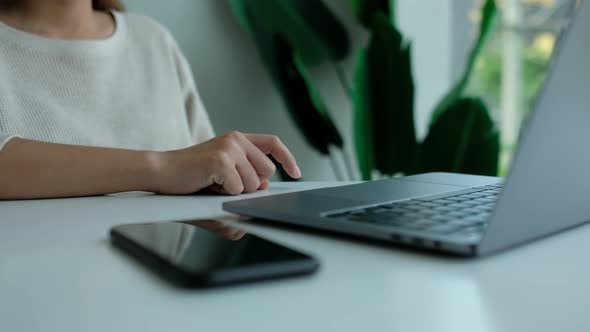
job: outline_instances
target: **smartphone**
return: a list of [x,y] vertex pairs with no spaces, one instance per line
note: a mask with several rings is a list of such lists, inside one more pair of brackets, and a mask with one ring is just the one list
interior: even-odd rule
[[164,278],[178,286],[189,288],[202,288],[312,274],[320,267],[318,261],[311,256],[250,234],[239,228],[222,221],[214,220],[192,220],[192,221],[134,224],[115,226],[110,231],[111,241],[113,245],[141,262]]

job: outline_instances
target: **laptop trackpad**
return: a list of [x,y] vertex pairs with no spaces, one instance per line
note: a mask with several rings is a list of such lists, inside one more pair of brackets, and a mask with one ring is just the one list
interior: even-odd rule
[[374,204],[389,201],[408,199],[465,189],[461,186],[446,185],[420,182],[406,181],[395,179],[387,179],[387,180],[368,182],[359,184],[315,190],[309,193],[314,196],[321,197],[329,197],[353,200],[367,204]]

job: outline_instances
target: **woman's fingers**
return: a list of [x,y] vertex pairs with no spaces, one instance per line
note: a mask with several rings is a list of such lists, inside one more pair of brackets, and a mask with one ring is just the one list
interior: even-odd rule
[[244,158],[236,164],[236,168],[240,176],[241,180],[243,184],[243,192],[249,193],[257,191],[261,184],[261,180],[259,176],[253,166],[251,165],[249,159]]
[[[209,187],[209,189],[212,191],[218,194],[227,195],[229,195],[228,194],[224,188],[220,185],[216,184],[214,184]],[[270,181],[268,180],[264,180],[261,184],[257,190],[260,191],[267,190],[270,186]]]
[[248,160],[254,168],[256,172],[259,176],[261,181],[263,181],[271,177],[275,172],[276,168],[273,162],[257,147],[244,135],[242,133],[239,138],[242,147],[245,153]]
[[223,194],[236,195],[245,192],[249,193],[266,189],[270,186],[268,180],[276,170],[274,163],[266,156],[271,154],[283,167],[292,178],[301,178],[301,173],[293,156],[283,143],[275,136],[269,135],[244,134],[234,131],[224,135],[197,146],[205,150],[211,149],[210,156],[204,160],[213,176],[209,176],[208,184],[212,190]]
[[235,166],[229,166],[223,168],[222,174],[217,184],[221,186],[224,194],[233,195],[237,195],[241,194],[244,190],[244,185],[240,174]]
[[259,190],[265,190],[269,188],[270,186],[270,182],[267,180],[265,180],[260,186],[258,189]]
[[245,134],[244,136],[256,147],[264,154],[270,154],[279,162],[290,176],[294,178],[300,178],[302,174],[298,166],[294,157],[287,147],[282,143],[278,137],[271,135]]

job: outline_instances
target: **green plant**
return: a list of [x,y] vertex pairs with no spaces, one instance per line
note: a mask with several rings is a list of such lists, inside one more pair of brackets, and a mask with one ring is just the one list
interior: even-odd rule
[[[474,66],[495,22],[496,8],[494,0],[487,0],[482,9],[482,22],[479,37],[471,53],[464,74],[434,110],[429,132],[425,140],[419,143],[416,138],[414,119],[414,97],[415,89],[411,63],[411,46],[398,29],[395,20],[395,0],[349,0],[358,21],[370,32],[368,47],[359,50],[353,90],[355,144],[358,164],[364,180],[370,180],[375,171],[383,175],[412,174],[428,171],[447,171],[477,174],[495,175],[497,171],[499,147],[499,134],[482,99],[465,96],[465,89],[472,75]],[[342,25],[319,0],[229,0],[236,15],[253,36],[259,51],[284,98],[289,113],[312,147],[324,155],[330,155],[331,146],[343,150],[344,143],[325,106],[307,74],[307,67],[324,61],[337,62],[347,54],[350,48],[346,32]]]
[[[333,148],[343,151],[344,142],[327,109],[318,92],[313,85],[306,67],[325,61],[339,61],[349,53],[350,44],[347,32],[344,27],[322,2],[314,0],[229,0],[235,15],[252,36],[263,61],[282,96],[289,114],[311,147],[321,154],[329,156]],[[282,178],[289,180],[283,173]]]
[[373,14],[370,22],[365,21],[372,34],[367,48],[360,50],[357,65],[353,97],[355,106],[354,124],[355,144],[360,169],[363,179],[371,179],[372,171],[376,170],[383,174],[410,173],[415,169],[417,145],[413,115],[414,107],[414,83],[411,70],[411,54],[410,45],[405,42],[402,35],[390,22],[390,18],[383,12],[379,10]]

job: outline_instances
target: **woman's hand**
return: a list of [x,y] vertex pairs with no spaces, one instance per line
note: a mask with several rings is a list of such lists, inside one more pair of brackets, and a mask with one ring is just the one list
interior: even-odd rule
[[253,192],[266,189],[269,185],[268,180],[274,173],[276,169],[272,161],[265,155],[270,154],[278,161],[289,175],[294,178],[301,178],[301,173],[292,154],[276,136],[267,135],[245,134],[233,131],[203,143],[185,149],[172,151],[155,153],[152,160],[155,166],[156,171],[154,192],[165,194],[189,194],[208,188],[218,193],[232,195]]
[[231,132],[225,135],[186,149],[166,152],[144,151],[48,143],[18,138],[11,139],[0,152],[0,200],[9,199],[31,199],[87,196],[129,191],[149,191],[166,194],[189,194],[208,188],[223,194],[235,195],[268,188],[268,179],[275,173],[275,166],[266,155],[270,154],[281,164],[290,176],[298,179],[301,175],[293,156],[277,137],[268,135],[245,135],[238,132]]

